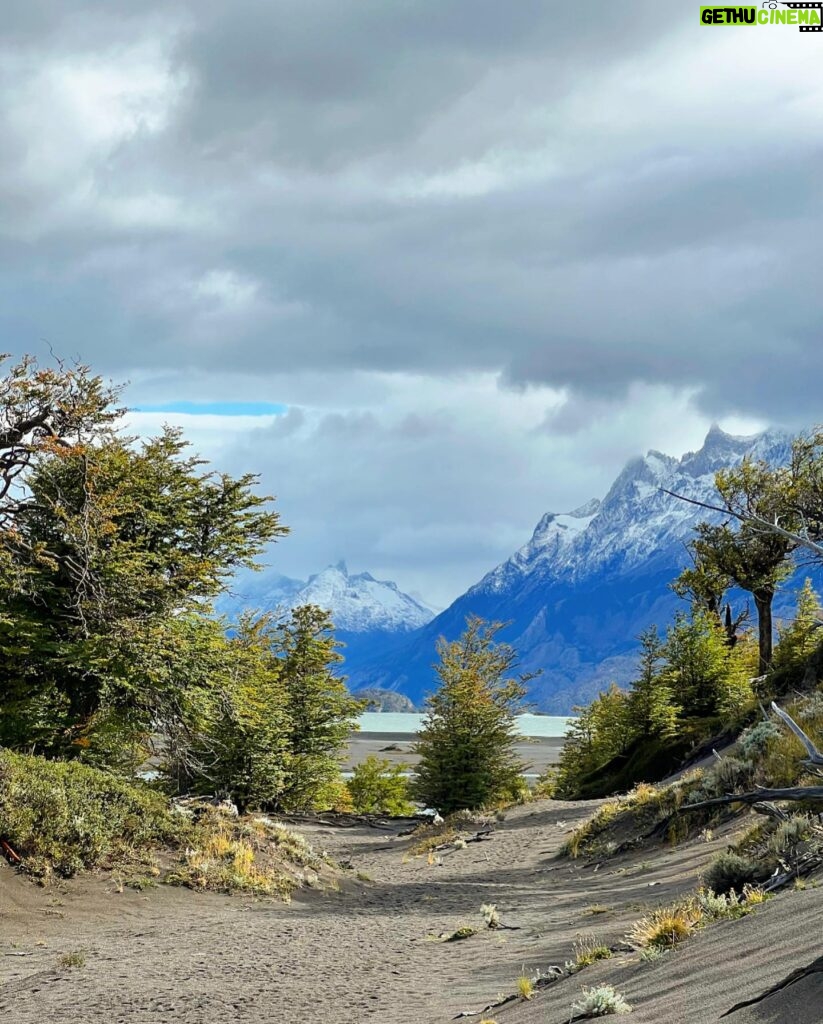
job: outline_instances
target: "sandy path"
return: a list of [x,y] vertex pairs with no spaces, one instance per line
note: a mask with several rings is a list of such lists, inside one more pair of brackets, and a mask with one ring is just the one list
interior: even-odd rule
[[[547,803],[514,810],[490,841],[448,854],[440,867],[406,856],[409,840],[372,829],[313,829],[310,839],[371,877],[370,883],[348,881],[340,893],[310,894],[287,907],[165,889],[115,895],[100,878],[71,884],[63,895],[37,889],[4,868],[0,874],[0,951],[31,953],[23,957],[0,956],[0,1008],[17,1024],[167,1024],[324,1022],[330,1024],[376,1021],[398,1024],[442,1023],[464,1009],[478,1009],[502,992],[511,992],[519,973],[543,970],[570,957],[576,933],[594,933],[606,943],[618,943],[643,906],[694,887],[697,869],[727,838],[623,858],[598,870],[554,857],[568,829],[592,811],[592,805]],[[707,957],[717,960],[716,936],[726,923],[699,936],[692,948],[661,964],[607,965],[590,969],[592,980],[617,972],[641,1010],[631,1020],[714,1021],[718,1015],[660,1016],[648,991],[650,982],[671,1007],[681,1005],[699,967],[685,959],[707,942]],[[539,994],[537,1000],[493,1013],[500,1022],[564,1021],[581,984],[581,974]],[[516,931],[486,932],[460,943],[443,944],[430,938],[465,924],[480,924],[479,907],[493,901]],[[61,953],[85,948],[86,965],[71,970],[57,965]],[[713,984],[729,1005],[729,986],[719,974]],[[765,988],[781,972],[780,965],[760,977]],[[756,928],[757,917],[730,926]],[[594,916],[591,904],[610,908]]]

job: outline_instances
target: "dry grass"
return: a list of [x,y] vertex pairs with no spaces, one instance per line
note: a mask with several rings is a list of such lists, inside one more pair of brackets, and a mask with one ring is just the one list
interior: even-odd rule
[[691,936],[703,919],[703,914],[694,900],[656,909],[637,921],[632,927],[627,937],[629,942],[637,949],[650,947],[671,948]]
[[602,943],[593,935],[578,936],[574,944],[574,957],[573,966],[575,970],[579,970],[600,960],[607,959],[613,955],[610,948]]
[[493,821],[493,816],[483,812],[457,811],[438,823],[424,823],[413,832],[414,841],[409,851],[412,856],[426,855],[441,847],[460,845],[460,841],[468,834],[488,825]]
[[525,975],[521,975],[517,980],[516,985],[516,990],[518,997],[524,1000],[532,1000],[535,989],[534,983],[531,978]]
[[192,840],[165,879],[169,884],[183,885],[199,891],[238,892],[287,900],[295,888],[304,884],[313,887],[321,884],[320,875],[325,863],[324,858],[316,853],[302,836],[262,818],[239,822],[218,813],[209,813],[201,818],[193,833]]
[[662,787],[641,783],[625,796],[609,800],[602,805],[593,817],[573,831],[564,845],[563,852],[574,859],[584,854],[602,856],[607,856],[617,850],[617,844],[609,840],[609,836],[621,829],[640,834],[671,815],[686,803],[690,793],[702,784],[702,772],[698,769],[689,773],[670,785]]
[[59,963],[61,967],[70,969],[83,967],[86,962],[86,953],[82,950],[74,950],[67,953],[60,957]]

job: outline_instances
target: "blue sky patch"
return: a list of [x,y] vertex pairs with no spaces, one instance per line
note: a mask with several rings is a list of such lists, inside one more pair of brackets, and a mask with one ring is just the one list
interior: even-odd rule
[[192,415],[246,416],[260,416],[279,415],[287,412],[287,406],[281,403],[261,402],[206,402],[175,401],[166,403],[148,404],[141,404],[133,408],[135,412],[168,413],[178,413]]

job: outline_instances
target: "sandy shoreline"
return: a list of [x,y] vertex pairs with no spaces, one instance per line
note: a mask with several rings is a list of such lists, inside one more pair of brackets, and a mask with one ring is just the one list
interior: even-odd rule
[[[416,764],[419,759],[413,752],[415,738],[406,733],[379,733],[358,731],[350,735],[347,754],[343,763],[343,770],[348,771],[365,760],[371,754],[395,764],[399,763],[411,765]],[[515,746],[518,757],[528,765],[527,774],[539,775],[549,766],[557,763],[564,741],[562,737],[543,737],[534,739],[523,737]]]

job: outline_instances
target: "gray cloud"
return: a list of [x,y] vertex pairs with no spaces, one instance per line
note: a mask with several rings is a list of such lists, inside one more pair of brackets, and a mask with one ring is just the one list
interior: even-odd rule
[[[817,39],[776,28],[746,33],[702,28],[691,8],[661,0],[495,3],[259,0],[131,3],[7,3],[0,52],[0,128],[5,142],[0,174],[0,326],[9,348],[77,354],[110,374],[130,377],[135,400],[265,398],[294,405],[264,443],[226,442],[222,455],[245,465],[257,455],[294,513],[313,522],[297,571],[309,571],[314,552],[375,560],[438,580],[466,578],[528,527],[528,517],[587,498],[637,446],[691,441],[709,418],[733,416],[798,425],[818,418],[823,300],[816,279],[823,210],[817,171],[823,151],[823,73]],[[315,458],[336,479],[330,517],[313,516],[311,493],[322,481],[300,467]],[[502,432],[477,428],[492,399],[476,382],[493,379],[502,392],[496,414],[513,417]],[[648,415],[663,415],[662,394],[684,400],[692,417],[682,434]],[[481,528],[483,496],[503,474],[512,474],[509,505],[490,508]],[[370,491],[368,517],[357,507],[358,487]],[[576,470],[575,444],[595,469]],[[380,489],[363,481],[379,471]],[[467,500],[446,498],[458,486]]]

